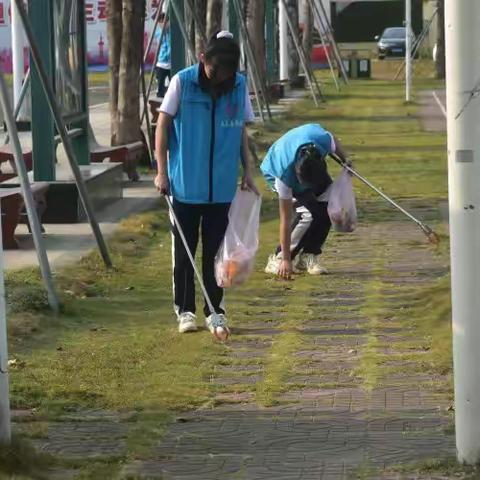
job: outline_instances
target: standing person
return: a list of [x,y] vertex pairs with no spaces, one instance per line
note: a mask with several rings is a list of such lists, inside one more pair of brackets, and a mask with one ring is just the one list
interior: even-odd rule
[[[275,253],[269,257],[265,272],[289,279],[293,271],[306,271],[310,274],[317,275],[328,273],[319,261],[323,245],[329,233],[331,225],[327,210],[329,191],[332,180],[327,170],[326,156],[330,153],[336,153],[341,159],[350,164],[343,148],[338,140],[329,132],[325,130],[318,124],[306,124],[289,131],[272,145],[260,167],[266,180],[279,197],[280,227],[280,243]],[[295,207],[296,217],[292,220],[292,212]]]
[[[162,98],[164,97],[166,89],[165,84],[167,77],[170,81],[171,71],[171,40],[170,29],[168,21],[166,18],[164,12],[160,16],[161,26],[157,31],[156,35],[157,41],[163,40],[159,51],[157,61],[155,68],[155,72],[157,80],[157,97]],[[164,29],[165,32],[162,39],[162,32]]]
[[[206,303],[204,309],[207,327],[213,334],[228,330],[223,299],[225,293],[217,285],[214,273],[214,259],[225,234],[228,223],[228,212],[236,191],[240,164],[243,166],[242,188],[251,190],[258,194],[252,176],[245,124],[254,120],[253,112],[245,77],[237,72],[240,58],[240,48],[229,32],[220,32],[213,36],[201,57],[200,63],[181,71],[173,77],[160,109],[156,139],[156,148],[158,171],[155,183],[162,195],[171,195],[174,210],[184,231],[190,249],[195,255],[201,225],[203,279],[217,315],[212,317]],[[173,230],[174,296],[174,307],[181,333],[197,330],[195,297],[194,272],[175,226]]]

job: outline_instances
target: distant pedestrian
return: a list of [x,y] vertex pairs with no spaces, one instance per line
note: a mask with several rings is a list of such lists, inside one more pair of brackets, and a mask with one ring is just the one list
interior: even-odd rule
[[164,31],[162,42],[159,52],[155,68],[155,72],[157,80],[157,97],[163,98],[165,94],[166,88],[165,84],[167,79],[170,80],[171,70],[171,39],[169,22],[163,13],[160,15],[161,27],[157,30],[156,37],[158,42],[162,37],[162,32]]

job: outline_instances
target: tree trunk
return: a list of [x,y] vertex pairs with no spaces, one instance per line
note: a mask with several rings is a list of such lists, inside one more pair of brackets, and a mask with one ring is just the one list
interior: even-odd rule
[[[291,33],[289,28],[288,33],[288,43],[289,59],[288,70],[290,82],[294,85],[299,84],[299,65],[300,61],[298,53]],[[299,29],[298,27],[299,23],[298,0],[287,0],[287,13],[291,19],[295,30],[295,34],[298,39],[300,39]]]
[[206,21],[207,25],[207,38],[209,39],[213,34],[221,29],[222,22],[223,2],[222,0],[208,0],[207,7],[207,17]]
[[441,79],[445,79],[446,75],[445,43],[445,9],[444,0],[437,0],[438,13],[437,20],[437,43],[436,66],[436,78]]
[[205,47],[203,39],[202,32],[206,32],[206,18],[207,4],[207,0],[195,0],[195,8],[197,13],[197,17],[203,21],[202,25],[196,25],[195,34],[195,46],[197,57],[204,51]]
[[121,49],[122,31],[122,0],[107,0],[107,33],[109,48],[109,63],[110,103],[111,135],[111,143],[115,145],[115,141],[118,131],[118,99],[119,77]]
[[308,59],[310,59],[313,45],[313,30],[314,32],[313,14],[309,2],[304,0],[304,26],[302,38],[302,43]]
[[141,67],[143,52],[144,30],[144,17],[146,8],[145,0],[123,0],[123,10],[122,14],[123,30],[121,46],[120,71],[118,102],[118,109],[119,125],[116,140],[118,144],[130,143],[141,139],[140,122],[140,113],[139,74]]
[[260,75],[264,78],[266,77],[266,64],[265,41],[265,0],[249,0],[247,4],[247,9],[246,13],[247,21],[247,27],[253,50]]

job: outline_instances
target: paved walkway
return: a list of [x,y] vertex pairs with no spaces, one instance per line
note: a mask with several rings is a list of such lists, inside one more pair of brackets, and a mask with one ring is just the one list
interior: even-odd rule
[[419,101],[420,105],[419,114],[420,121],[423,129],[432,132],[446,132],[447,127],[446,120],[446,94],[445,90],[427,90],[418,92]]
[[[445,262],[424,240],[423,235],[411,223],[380,221],[362,226],[352,235],[333,234],[325,257],[333,275],[320,278],[302,277],[289,284],[265,278],[265,289],[260,292],[245,291],[230,295],[236,309],[233,336],[223,363],[217,367],[211,381],[217,387],[210,406],[178,417],[165,436],[155,441],[150,457],[128,462],[119,478],[178,480],[271,479],[332,480],[352,478],[415,479],[436,477],[394,474],[388,467],[454,454],[454,444],[446,385],[448,379],[431,373],[422,360],[428,349],[409,318],[409,308],[421,288],[432,284],[448,270]],[[126,438],[132,426],[128,417],[108,412],[79,412],[75,418],[67,417],[61,423],[49,425],[49,441],[38,441],[46,451],[75,458],[121,455],[127,453]],[[426,219],[439,219],[436,211],[416,210]],[[265,394],[272,382],[273,393],[265,407]],[[279,349],[282,344],[290,345],[288,351]],[[67,471],[58,478],[67,478]]]
[[[337,236],[330,244],[329,262],[338,288],[331,290],[329,278],[311,280],[311,289],[301,293],[293,286],[286,289],[278,286],[270,293],[266,291],[264,299],[252,299],[247,307],[253,320],[239,324],[229,352],[233,365],[218,367],[215,381],[227,387],[218,391],[215,402],[218,406],[212,410],[195,412],[175,424],[163,442],[159,442],[152,460],[126,466],[125,472],[140,478],[193,479],[343,479],[367,469],[372,472],[363,478],[380,478],[385,467],[432,457],[441,457],[454,452],[453,436],[444,434],[450,422],[447,410],[449,403],[447,396],[437,394],[427,386],[433,379],[402,359],[403,354],[422,356],[422,347],[397,313],[409,306],[416,289],[434,280],[446,269],[425,245],[411,247],[412,240],[422,242],[421,234],[408,224],[382,223],[370,228],[363,227],[353,236]],[[285,382],[285,391],[278,396],[279,407],[265,408],[258,406],[253,392],[243,391],[240,386],[264,381],[264,371],[256,366],[272,355],[273,344],[290,330],[282,326],[282,311],[294,297],[297,305],[304,305],[302,317],[292,329],[300,336],[300,346],[290,354],[301,362],[282,374]],[[378,352],[386,354],[385,370],[371,391],[365,390],[355,371],[372,342],[378,342]],[[372,294],[368,288],[375,288],[385,299],[376,319],[365,315],[365,306]],[[378,270],[384,267],[386,271],[379,279]],[[234,384],[240,387],[232,393]],[[251,341],[261,335],[261,340]]]

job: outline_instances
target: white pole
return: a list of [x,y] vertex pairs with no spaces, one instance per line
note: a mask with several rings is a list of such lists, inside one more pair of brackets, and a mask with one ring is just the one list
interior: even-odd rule
[[450,224],[454,371],[456,438],[458,461],[472,465],[480,462],[480,296],[478,292],[480,281],[480,151],[480,103],[475,96],[480,76],[480,2],[476,0],[445,0],[447,96],[448,154],[449,168],[449,198]]
[[[24,56],[23,49],[24,51],[25,38],[21,18],[18,12],[15,2],[11,2],[11,22],[12,44],[13,83],[13,91],[14,107],[16,107],[20,98],[20,94],[25,75],[24,66]],[[18,120],[25,120],[25,109],[23,105],[19,112]]]
[[6,444],[10,443],[11,437],[10,412],[9,395],[8,362],[7,327],[6,322],[5,290],[4,281],[4,273],[3,250],[1,224],[2,220],[0,216],[0,444]]
[[288,33],[287,16],[287,12],[283,3],[282,0],[279,0],[279,43],[280,75],[280,80],[289,80],[288,67],[289,58],[288,51]]
[[406,72],[406,103],[411,101],[412,70],[412,55],[411,57],[412,49],[412,36],[411,34],[412,30],[411,26],[412,18],[412,5],[411,0],[406,0],[405,19],[405,28],[406,34],[405,50]]

